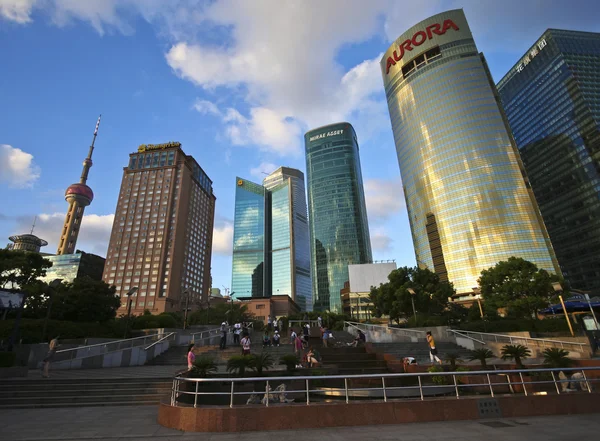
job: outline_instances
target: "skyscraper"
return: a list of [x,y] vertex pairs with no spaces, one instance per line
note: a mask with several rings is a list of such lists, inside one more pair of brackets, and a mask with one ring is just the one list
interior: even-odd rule
[[314,129],[305,134],[308,205],[314,308],[318,310],[329,310],[341,313],[341,304],[340,291],[348,280],[348,265],[372,262],[372,256],[357,137],[353,127],[349,123],[343,122]]
[[130,154],[129,164],[124,170],[103,276],[104,282],[117,287],[117,292],[122,298],[121,312],[125,311],[127,304],[127,294],[134,286],[139,288],[132,298],[132,311],[140,315],[146,308],[153,313],[181,310],[187,300],[191,307],[207,300],[209,295],[212,240],[216,199],[212,189],[212,182],[194,158],[184,153],[179,142],[171,142],[166,144],[141,145],[136,153]]
[[57,253],[58,255],[74,253],[78,236],[83,218],[85,207],[91,204],[94,195],[92,189],[86,185],[88,177],[89,171],[92,165],[92,156],[100,122],[99,116],[93,135],[93,139],[86,158],[83,163],[83,169],[79,183],[75,183],[68,187],[65,193],[65,200],[70,204],[66,215],[59,242]]
[[514,138],[519,149],[528,175],[564,275],[572,287],[600,294],[600,34],[548,29],[504,77],[497,85]]
[[308,224],[306,214],[306,201],[304,187],[304,176],[301,171],[285,167],[281,167],[265,178],[262,185],[237,177],[233,256],[232,289],[235,298],[262,297],[269,297],[273,295],[289,295],[303,311],[312,309],[308,235]]
[[452,281],[458,293],[471,292],[476,285],[480,272],[512,256],[521,257],[552,273],[560,273],[556,258],[514,142],[510,136],[496,90],[483,55],[479,53],[462,10],[451,10],[428,18],[402,34],[383,56],[381,66],[417,261],[421,262],[437,273],[441,280]]

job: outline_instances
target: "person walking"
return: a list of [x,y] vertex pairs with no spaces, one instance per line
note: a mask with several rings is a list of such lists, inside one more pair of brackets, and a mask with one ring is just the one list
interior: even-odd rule
[[49,371],[50,365],[53,360],[59,345],[58,342],[59,335],[53,339],[49,343],[48,353],[43,360],[43,364],[42,369],[43,370],[42,375],[43,378],[49,378]]
[[227,324],[224,322],[222,322],[221,327],[221,331],[220,349],[222,350],[226,349],[227,331]]
[[426,336],[430,351],[430,358],[432,365],[436,360],[441,366],[442,364],[442,360],[437,356],[437,352],[438,353],[436,348],[434,339],[430,331],[427,331]]
[[[296,356],[300,354],[302,349],[303,349],[303,343],[301,338],[296,335],[296,336],[293,340],[295,352]],[[295,334],[295,332],[292,333]]]
[[236,345],[240,343],[240,336],[242,331],[242,327],[241,323],[236,323],[234,326],[234,330],[233,339],[234,345]]
[[323,347],[327,348],[328,346],[329,334],[329,330],[325,327],[323,331],[322,337]]
[[249,336],[246,332],[241,340],[242,351],[242,355],[250,355],[251,343],[250,337]]
[[193,350],[195,348],[195,344],[193,343],[188,346],[187,360],[188,370],[189,372],[193,369],[196,356]]
[[323,324],[323,321],[321,316],[319,315],[317,319],[318,323],[318,327],[321,328],[322,328]]

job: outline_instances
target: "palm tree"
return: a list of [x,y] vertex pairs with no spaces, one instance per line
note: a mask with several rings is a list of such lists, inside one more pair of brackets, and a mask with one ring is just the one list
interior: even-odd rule
[[227,366],[226,368],[228,372],[233,372],[237,373],[241,377],[243,377],[247,368],[251,368],[254,362],[253,356],[247,355],[238,355],[236,356],[232,356],[227,362]]
[[296,355],[292,354],[286,354],[280,358],[280,360],[279,364],[287,366],[286,367],[286,369],[288,373],[292,373],[296,368],[300,360],[299,359]]
[[494,356],[493,352],[489,349],[485,348],[481,348],[479,349],[473,350],[469,359],[471,361],[476,360],[480,361],[482,369],[487,369],[487,365],[486,360],[494,357]]
[[262,352],[252,356],[252,361],[251,368],[256,371],[259,376],[263,376],[262,375],[263,370],[268,370],[273,367],[274,363],[274,359],[273,359],[272,355],[266,352]]
[[501,350],[501,356],[503,360],[514,359],[516,365],[518,369],[523,369],[524,367],[521,361],[531,356],[531,351],[526,347],[522,345],[504,345]]
[[203,356],[196,358],[192,369],[192,373],[201,377],[207,377],[208,375],[217,371],[217,366],[215,362],[211,357],[206,356]]
[[457,353],[449,353],[445,355],[445,360],[449,362],[451,371],[455,372],[456,370],[456,366],[457,362],[462,362],[462,361]]
[[544,365],[545,365],[551,368],[564,368],[569,367],[573,363],[572,359],[568,357],[569,353],[567,350],[559,348],[548,348],[543,351],[544,359]]

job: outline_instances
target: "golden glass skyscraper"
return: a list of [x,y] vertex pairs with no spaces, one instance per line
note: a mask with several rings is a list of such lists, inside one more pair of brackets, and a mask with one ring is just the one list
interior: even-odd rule
[[521,257],[552,273],[560,273],[556,258],[516,147],[508,129],[496,90],[483,55],[479,53],[462,10],[451,10],[428,18],[402,34],[382,57],[381,66],[417,261],[437,273],[441,279],[451,281],[459,294],[469,292],[476,286],[480,272],[512,256]]

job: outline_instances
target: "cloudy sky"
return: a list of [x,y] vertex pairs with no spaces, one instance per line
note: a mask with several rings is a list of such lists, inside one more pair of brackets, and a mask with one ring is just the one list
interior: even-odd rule
[[212,179],[217,200],[216,226],[213,248],[213,287],[230,286],[235,180],[237,175],[258,181],[281,164],[305,170],[302,135],[310,128],[344,120],[354,124],[359,139],[374,258],[396,259],[399,265],[415,265],[414,255],[378,61],[382,53],[402,32],[426,17],[448,9],[464,8],[479,49],[485,53],[496,81],[504,75],[548,27],[600,32],[597,0],[462,0],[407,1],[403,0],[246,0],[0,0],[0,245],[12,234],[29,232],[34,216],[39,216],[35,233],[49,242],[46,252],[55,252],[66,207],[63,197],[65,188],[78,179],[99,112],[103,116],[88,183],[96,194],[82,225],[78,248],[105,256],[123,168],[139,144],[180,141],[185,152],[194,156]]

